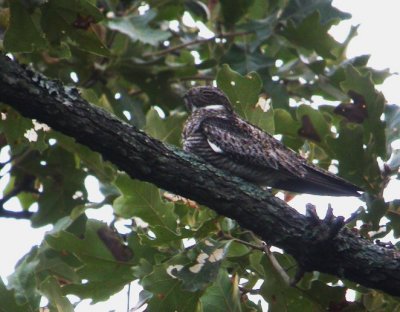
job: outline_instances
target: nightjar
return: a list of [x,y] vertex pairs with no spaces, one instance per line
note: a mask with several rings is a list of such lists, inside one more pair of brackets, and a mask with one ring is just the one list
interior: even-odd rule
[[185,124],[183,132],[183,149],[199,156],[214,166],[246,180],[261,186],[266,186],[298,193],[305,193],[321,195],[342,196],[359,196],[360,188],[331,173],[308,162],[301,156],[285,146],[269,134],[239,117],[233,110],[232,106],[226,95],[219,88],[207,86],[193,88],[183,97],[187,108],[191,114]]

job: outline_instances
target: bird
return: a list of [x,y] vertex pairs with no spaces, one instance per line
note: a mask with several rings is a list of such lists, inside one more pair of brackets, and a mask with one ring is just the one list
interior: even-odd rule
[[270,187],[290,192],[329,196],[360,196],[362,189],[338,176],[311,163],[276,139],[272,135],[243,119],[235,113],[229,99],[219,88],[211,86],[200,86],[189,89],[183,97],[186,108],[189,112],[189,116],[184,125],[182,133],[183,149],[200,157],[208,163],[230,174],[262,187]]

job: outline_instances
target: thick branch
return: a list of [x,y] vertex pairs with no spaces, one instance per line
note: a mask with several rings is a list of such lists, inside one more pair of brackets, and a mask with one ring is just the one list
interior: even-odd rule
[[318,239],[323,228],[314,218],[303,216],[281,200],[272,196],[267,192],[238,178],[229,176],[213,167],[175,147],[167,146],[95,106],[89,104],[81,98],[76,90],[65,88],[59,82],[51,81],[40,75],[24,68],[4,56],[0,56],[0,100],[13,107],[25,116],[44,122],[56,130],[73,137],[79,142],[102,154],[104,158],[110,161],[134,178],[153,183],[161,188],[194,200],[209,207],[222,214],[238,221],[240,225],[253,231],[269,244],[282,248],[296,259],[303,270],[308,271],[315,270],[351,280],[365,286],[380,289],[392,295],[400,296],[400,254],[395,250],[376,245],[358,236],[345,228],[332,238],[329,237],[321,243]]

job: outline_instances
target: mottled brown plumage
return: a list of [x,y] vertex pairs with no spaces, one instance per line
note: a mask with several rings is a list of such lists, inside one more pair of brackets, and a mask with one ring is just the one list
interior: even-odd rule
[[183,149],[201,157],[216,167],[229,172],[244,179],[262,186],[269,186],[294,192],[338,196],[359,196],[360,188],[329,172],[309,163],[302,157],[293,151],[287,148],[279,141],[269,134],[242,119],[234,112],[228,99],[222,91],[215,87],[206,86],[191,89],[184,97],[185,103],[191,114],[186,122],[183,132]]

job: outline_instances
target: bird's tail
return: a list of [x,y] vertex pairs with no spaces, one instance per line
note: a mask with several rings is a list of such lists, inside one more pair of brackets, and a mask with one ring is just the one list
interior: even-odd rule
[[331,196],[354,196],[358,197],[361,195],[362,189],[355,185],[333,174],[327,174],[327,172],[320,172],[313,168],[308,168],[308,171],[305,177],[301,178],[296,178],[293,180],[287,180],[278,182],[274,187],[285,190],[298,193],[305,193],[318,195]]

